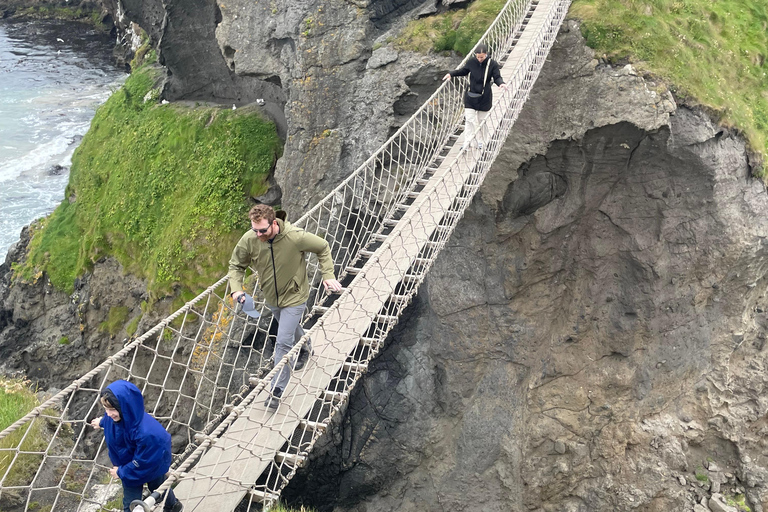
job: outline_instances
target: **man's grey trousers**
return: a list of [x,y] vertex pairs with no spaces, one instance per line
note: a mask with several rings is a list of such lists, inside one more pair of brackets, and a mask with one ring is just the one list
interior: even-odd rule
[[[274,318],[278,323],[278,329],[276,342],[274,352],[273,361],[276,365],[301,338],[305,333],[301,325],[301,321],[306,307],[306,303],[297,306],[287,307],[278,307],[267,304],[272,313]],[[273,379],[271,389],[278,388],[284,391],[291,375],[291,369],[295,360],[290,364],[285,366]],[[312,350],[308,343],[304,348]]]

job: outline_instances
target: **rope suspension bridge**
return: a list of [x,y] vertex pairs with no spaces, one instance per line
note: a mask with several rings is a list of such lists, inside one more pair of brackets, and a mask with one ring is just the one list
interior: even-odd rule
[[[553,43],[571,0],[510,0],[480,41],[500,64],[507,91],[495,90],[494,106],[471,139],[462,134],[464,78],[444,83],[376,153],[294,224],[329,241],[343,291],[329,294],[323,290],[317,262],[313,255],[308,264],[312,289],[304,325],[307,334],[273,367],[271,317],[262,299],[258,304],[260,319],[249,318],[231,301],[225,277],[72,384],[0,433],[0,511],[120,511],[119,482],[109,479],[110,464],[102,435],[86,424],[101,413],[98,393],[116,379],[130,380],[142,390],[147,410],[172,434],[177,453],[167,479],[158,490],[159,494],[172,486],[188,512],[270,510],[329,424],[332,417],[344,407],[349,395],[416,292],[488,172],[526,100]],[[310,338],[314,353],[304,368],[294,372],[276,412],[263,406],[271,378],[292,361]],[[152,494],[133,510],[157,510],[158,494]],[[258,300],[258,275],[245,280]]]

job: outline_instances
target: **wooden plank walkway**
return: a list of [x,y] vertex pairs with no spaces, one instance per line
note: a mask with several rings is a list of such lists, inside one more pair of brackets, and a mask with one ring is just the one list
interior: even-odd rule
[[[341,296],[312,331],[312,344],[316,353],[301,372],[294,372],[277,411],[272,412],[263,405],[266,393],[256,399],[244,414],[240,416],[182,480],[173,492],[184,503],[186,512],[231,511],[237,506],[262,473],[267,469],[300,422],[312,408],[376,318],[379,312],[450,208],[482,156],[482,152],[471,149],[460,152],[460,144],[455,144],[414,202],[391,232],[387,241],[375,253],[349,287],[349,292]],[[538,34],[557,0],[541,0],[502,70],[502,74],[508,84]],[[500,95],[497,89],[493,112],[500,119],[513,100],[513,94]],[[492,140],[497,128],[489,123],[482,135],[485,142]]]

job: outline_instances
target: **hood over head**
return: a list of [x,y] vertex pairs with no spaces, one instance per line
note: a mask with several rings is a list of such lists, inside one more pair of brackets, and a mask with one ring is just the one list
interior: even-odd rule
[[106,387],[117,399],[119,403],[119,409],[123,426],[126,430],[131,431],[139,426],[145,414],[144,403],[143,397],[138,387],[128,381],[122,380],[118,380]]

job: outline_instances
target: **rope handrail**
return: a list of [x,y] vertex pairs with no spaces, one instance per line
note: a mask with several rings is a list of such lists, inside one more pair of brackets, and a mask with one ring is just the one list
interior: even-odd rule
[[65,397],[77,389],[113,363],[113,361],[129,353],[136,347],[148,339],[205,297],[214,289],[224,283],[226,275],[197,296],[139,337],[126,345],[119,351],[106,359],[80,378],[76,380],[27,414],[0,432],[0,441],[26,423],[38,416],[45,410],[62,402]]

